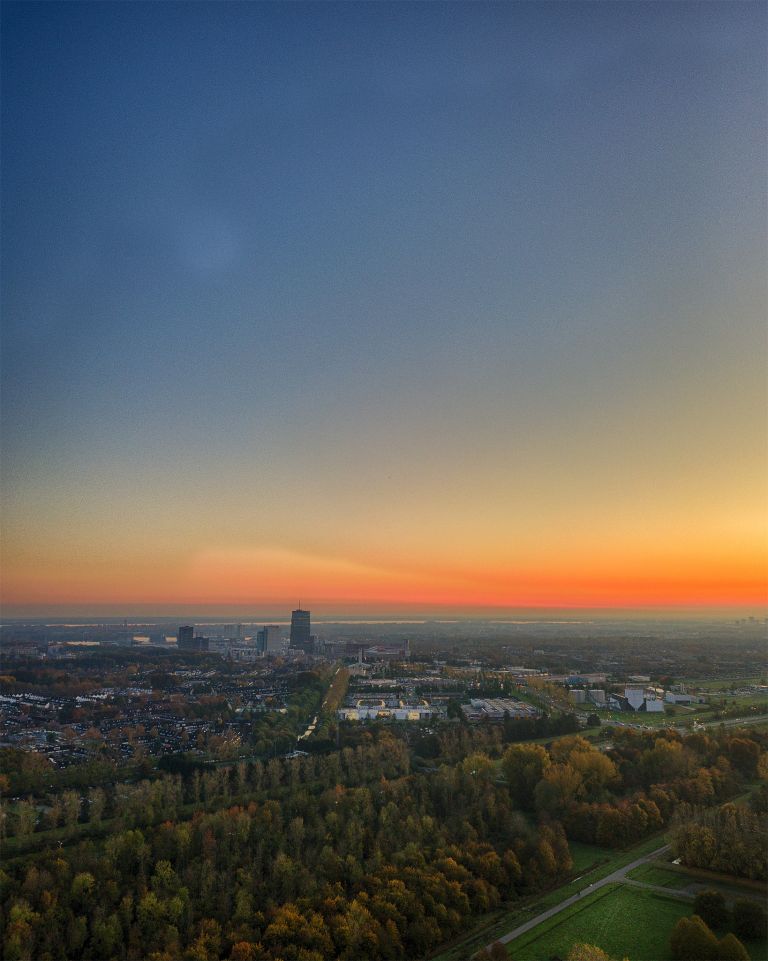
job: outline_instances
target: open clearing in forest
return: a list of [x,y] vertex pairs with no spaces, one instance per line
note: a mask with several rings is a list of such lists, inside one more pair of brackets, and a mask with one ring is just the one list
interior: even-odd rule
[[586,843],[571,841],[569,847],[573,863],[573,874],[577,876],[583,872],[599,864],[615,860],[617,856],[617,850]]
[[[513,961],[547,961],[552,957],[565,957],[573,943],[584,942],[598,945],[612,957],[629,958],[633,961],[661,961],[670,957],[669,938],[673,927],[679,918],[691,915],[692,904],[659,893],[617,883],[610,885],[518,938],[506,946]],[[768,944],[764,940],[745,942],[753,961],[765,961]]]
[[614,957],[630,957],[632,961],[659,961],[669,956],[668,944],[670,931],[679,918],[691,914],[691,906],[684,902],[618,883],[605,888],[512,942],[508,946],[511,957],[518,961],[545,961],[553,956],[565,957],[573,943],[585,942],[597,945]]
[[435,961],[464,961],[481,947],[565,900],[621,867],[654,850],[664,843],[663,835],[657,835],[622,851],[578,842],[571,842],[570,848],[574,862],[574,879],[556,889],[510,908],[500,908],[478,919],[473,932],[441,950],[439,954],[433,956]]

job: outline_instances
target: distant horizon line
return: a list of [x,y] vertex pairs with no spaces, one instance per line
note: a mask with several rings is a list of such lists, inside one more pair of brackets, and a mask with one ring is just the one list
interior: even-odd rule
[[114,604],[10,604],[0,606],[0,620],[6,621],[71,618],[78,617],[90,620],[97,618],[118,621],[128,618],[159,619],[192,619],[196,617],[261,621],[284,617],[295,609],[311,610],[318,621],[340,621],[352,619],[463,621],[468,620],[504,620],[512,616],[534,621],[567,616],[571,620],[589,619],[608,620],[718,619],[753,618],[758,621],[768,617],[768,604],[760,606],[714,604],[704,605],[572,606],[501,606],[467,607],[407,605],[384,609],[351,605],[343,607],[324,603],[295,608],[283,604],[266,607],[237,604],[219,604],[211,602],[192,605],[174,604],[129,604],[121,606]]

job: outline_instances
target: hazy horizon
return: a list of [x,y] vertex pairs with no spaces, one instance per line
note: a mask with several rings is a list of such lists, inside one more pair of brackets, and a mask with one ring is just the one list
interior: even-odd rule
[[[592,621],[640,621],[657,622],[687,620],[707,622],[730,621],[752,617],[759,621],[768,617],[768,607],[687,607],[681,606],[634,608],[569,608],[547,607],[468,609],[464,608],[392,607],[388,609],[349,606],[343,607],[303,605],[311,610],[314,622],[348,621],[417,622],[432,620],[458,623],[464,621],[485,621],[529,623],[548,622],[578,623]],[[138,618],[150,623],[153,617],[163,620],[184,619],[216,623],[217,619],[230,620],[234,618],[253,623],[280,622],[290,623],[291,606],[215,605],[188,607],[181,605],[143,605],[134,603],[123,607],[112,605],[55,605],[41,606],[5,605],[0,615],[2,621],[61,619],[82,617],[89,621],[100,618],[117,623]]]

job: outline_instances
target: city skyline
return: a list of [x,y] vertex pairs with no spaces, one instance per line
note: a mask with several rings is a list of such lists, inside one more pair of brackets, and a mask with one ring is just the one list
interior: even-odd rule
[[2,498],[4,614],[292,610],[301,596],[314,613],[535,611],[762,612],[767,607],[766,166],[765,5],[739,2],[635,4],[3,4]]

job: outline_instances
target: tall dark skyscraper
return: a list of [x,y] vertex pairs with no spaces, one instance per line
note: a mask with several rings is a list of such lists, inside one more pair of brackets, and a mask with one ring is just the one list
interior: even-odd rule
[[290,647],[302,650],[310,654],[312,648],[312,644],[310,636],[310,611],[298,609],[292,612],[291,620],[290,639]]
[[209,646],[208,638],[198,636],[194,636],[194,627],[189,625],[185,625],[178,628],[177,637],[177,645],[180,650],[197,651],[199,652],[208,650]]

